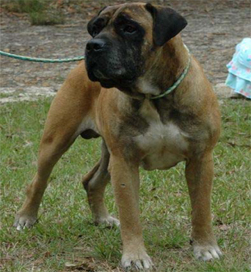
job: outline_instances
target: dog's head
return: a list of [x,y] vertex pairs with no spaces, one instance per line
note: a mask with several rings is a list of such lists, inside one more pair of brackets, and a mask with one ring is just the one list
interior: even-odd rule
[[86,45],[86,65],[89,78],[93,81],[99,81],[103,87],[109,88],[116,87],[123,91],[130,92],[139,77],[144,75],[149,66],[150,56],[155,53],[167,42],[179,33],[185,27],[187,23],[185,19],[172,9],[143,3],[132,3],[105,7],[88,24],[88,31],[92,38]]

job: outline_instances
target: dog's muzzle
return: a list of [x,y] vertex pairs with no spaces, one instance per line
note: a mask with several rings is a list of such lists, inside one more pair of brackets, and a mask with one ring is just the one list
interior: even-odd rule
[[104,67],[104,61],[102,54],[106,52],[104,51],[108,51],[108,47],[106,42],[102,39],[92,39],[87,43],[86,48],[86,59],[87,69],[89,77],[92,81],[98,81],[103,79],[108,79],[103,70],[106,70],[102,67]]
[[94,38],[87,43],[86,48],[86,64],[88,75],[91,80],[100,82],[102,86],[108,88],[115,87],[119,87],[122,82],[124,86],[130,86],[135,80],[135,74],[130,73],[132,69],[128,69],[124,62],[123,58],[118,45],[115,41],[110,40],[105,37],[100,38]]
[[89,54],[94,53],[92,52],[99,53],[105,51],[107,46],[106,47],[106,42],[102,39],[93,39],[89,41],[86,46],[86,53]]
[[112,60],[112,56],[111,54],[112,48],[111,44],[104,39],[98,38],[94,38],[87,43],[86,48],[86,65],[89,78],[93,81],[99,81],[103,87],[113,87],[114,85],[113,81],[116,73],[116,69],[114,69],[114,63],[110,60]]

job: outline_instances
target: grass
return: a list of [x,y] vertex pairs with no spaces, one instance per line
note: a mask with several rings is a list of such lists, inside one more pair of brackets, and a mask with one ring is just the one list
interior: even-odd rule
[[63,14],[54,9],[55,10],[50,11],[34,12],[32,12],[29,14],[31,23],[33,25],[50,25],[63,24],[65,20]]
[[8,1],[3,1],[3,3],[8,10],[14,12],[25,13],[38,12],[45,9],[45,1],[39,0],[12,0]]
[[[30,182],[35,171],[36,159],[36,154],[44,123],[51,99],[43,99],[36,102],[26,102],[0,105],[0,142],[1,158],[0,163],[1,173],[0,208],[1,212],[0,235],[0,271],[44,271],[48,272],[63,271],[120,271],[115,269],[121,257],[121,241],[118,229],[107,229],[103,227],[97,227],[92,224],[90,211],[87,204],[86,195],[80,183],[82,175],[88,171],[98,159],[100,154],[100,140],[85,141],[80,137],[59,162],[52,175],[50,184],[45,194],[39,213],[39,223],[29,230],[18,232],[12,226],[16,212],[20,207],[24,199],[24,188]],[[199,262],[194,260],[189,242],[190,232],[190,205],[184,177],[184,164],[180,164],[175,168],[165,171],[141,172],[141,215],[144,231],[146,246],[156,265],[157,271],[238,272],[251,271],[251,217],[250,144],[251,112],[250,101],[244,100],[225,100],[222,106],[223,128],[221,139],[215,150],[215,179],[213,195],[213,215],[214,229],[224,256],[221,260],[205,263]],[[106,201],[111,214],[117,214],[111,186],[108,186]]]
[[29,18],[32,25],[51,25],[60,24],[64,23],[64,17],[62,13],[59,9],[57,9],[55,4],[53,3],[56,1],[52,2],[47,0],[3,0],[2,6],[9,12],[26,13],[29,15]]

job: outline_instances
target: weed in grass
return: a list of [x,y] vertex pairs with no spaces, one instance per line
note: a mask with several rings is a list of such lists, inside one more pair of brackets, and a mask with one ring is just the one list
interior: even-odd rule
[[2,4],[4,8],[11,12],[28,13],[35,12],[39,12],[45,9],[45,6],[46,2],[45,1],[37,0],[10,0],[6,1],[4,0]]
[[5,9],[11,12],[27,13],[29,16],[30,21],[32,25],[48,25],[63,24],[65,19],[62,12],[58,9],[55,8],[55,5],[51,5],[54,4],[47,0],[11,0],[9,1],[4,1],[2,5]]
[[65,20],[63,14],[55,10],[54,11],[50,11],[34,12],[29,13],[30,19],[32,25],[48,25],[63,24]]

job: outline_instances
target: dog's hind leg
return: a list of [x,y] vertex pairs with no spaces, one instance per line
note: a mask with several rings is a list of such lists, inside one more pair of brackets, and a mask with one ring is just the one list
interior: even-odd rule
[[77,124],[67,127],[66,122],[61,123],[61,121],[55,119],[59,116],[56,116],[49,114],[46,124],[45,129],[40,145],[38,157],[37,168],[37,172],[31,184],[27,188],[27,194],[26,199],[21,209],[18,211],[14,225],[18,230],[27,227],[31,227],[35,223],[37,219],[37,215],[40,203],[45,190],[48,184],[48,180],[54,166],[63,154],[64,154],[74,141],[77,136],[76,134],[77,128]]
[[[89,89],[84,85],[89,83],[85,78],[84,67],[78,66],[70,75],[68,79],[59,91],[54,99],[50,108],[46,122],[43,136],[40,145],[38,159],[37,172],[32,182],[27,189],[27,196],[22,208],[18,211],[14,225],[17,229],[21,229],[25,227],[31,227],[36,222],[39,206],[48,183],[48,180],[54,166],[60,158],[67,150],[82,131],[90,125],[90,119],[89,114],[91,110],[91,105],[90,100],[93,99],[90,95]],[[94,93],[93,89],[90,90]]]
[[59,159],[72,143],[71,139],[65,139],[64,141],[57,139],[50,141],[43,139],[40,145],[40,150],[38,158],[38,167],[37,172],[31,184],[28,185],[26,193],[26,199],[21,209],[17,213],[15,221],[14,226],[19,230],[26,227],[31,227],[37,220],[37,215],[40,203],[42,199],[45,190],[48,184],[48,180],[52,170],[54,166]]
[[82,183],[87,193],[89,205],[92,212],[93,217],[95,224],[105,224],[109,226],[115,225],[119,226],[119,220],[109,215],[104,202],[104,194],[106,186],[110,179],[110,175],[108,171],[108,167],[109,161],[110,156],[105,143],[103,140],[102,147],[102,153],[100,161],[98,162],[90,172],[83,177]]

